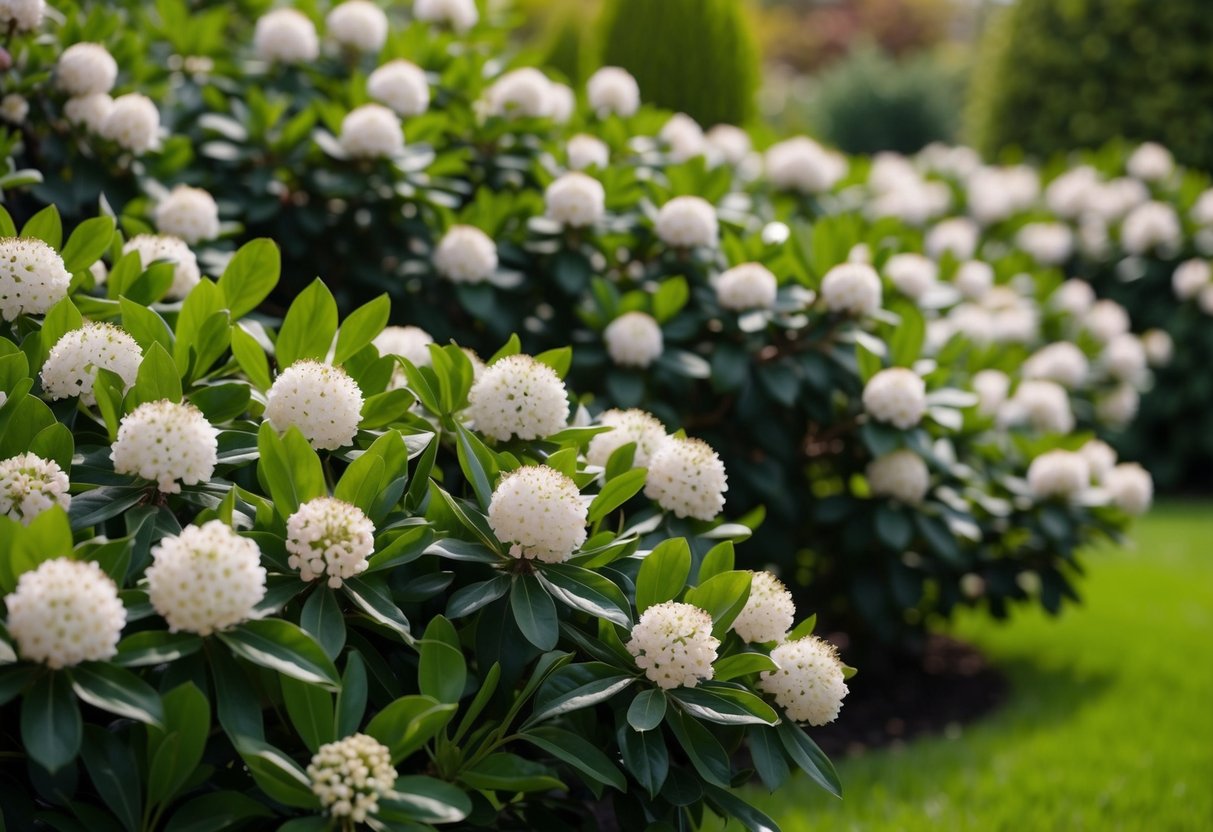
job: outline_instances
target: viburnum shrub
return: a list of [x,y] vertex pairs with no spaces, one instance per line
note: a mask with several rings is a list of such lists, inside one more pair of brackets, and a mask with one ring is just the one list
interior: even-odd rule
[[[590,416],[633,429],[652,473],[644,493],[680,520],[703,521],[721,512],[756,529],[756,550],[797,600],[862,641],[914,642],[929,618],[971,603],[1002,616],[1014,603],[1037,600],[1053,611],[1075,594],[1076,552],[1087,542],[1123,531],[1129,517],[1098,476],[1076,494],[1034,494],[1026,477],[1034,459],[1056,449],[1076,451],[1131,419],[1150,376],[1124,308],[1102,300],[1059,268],[1081,250],[1039,208],[1037,171],[970,166],[964,151],[852,160],[801,136],[758,150],[745,131],[727,124],[704,130],[690,118],[636,103],[625,73],[604,69],[579,91],[511,59],[504,29],[470,2],[420,2],[388,9],[386,40],[379,15],[366,6],[218,4],[191,17],[180,0],[63,4],[64,25],[15,40],[6,85],[29,105],[20,130],[6,133],[13,160],[10,188],[41,172],[42,182],[11,195],[13,210],[30,217],[47,200],[81,220],[102,195],[128,238],[94,273],[80,277],[80,288],[138,302],[182,298],[201,273],[221,274],[236,243],[266,236],[282,244],[287,279],[259,310],[271,328],[317,272],[331,279],[337,307],[351,313],[383,291],[393,298],[392,324],[378,345],[425,356],[452,339],[484,356],[516,333],[522,349],[536,357],[573,344],[567,375]],[[362,412],[341,372],[279,345],[279,377],[265,380],[267,422],[327,452],[346,446]],[[527,407],[552,398],[551,378],[531,360],[501,360],[468,400],[480,430],[498,442],[533,441],[547,430],[500,395],[523,384]],[[357,563],[352,535],[330,560],[291,553],[318,575],[342,580]],[[1174,228],[1163,205],[1138,218],[1129,237],[1147,249]],[[649,416],[693,437],[655,447],[643,428]],[[86,49],[59,67],[67,46],[100,42],[119,68],[111,88],[108,61]],[[308,396],[321,375],[346,392],[318,402]],[[384,392],[420,391],[403,371],[394,370]],[[86,60],[97,65],[87,91],[70,82]],[[557,539],[512,542],[550,557]],[[233,353],[249,352],[247,339],[234,338]],[[223,308],[214,301],[198,331]]]
[[[10,730],[0,742],[0,814],[8,828],[278,828],[283,829],[588,828],[593,816],[626,827],[699,824],[709,812],[759,829],[775,826],[730,790],[755,776],[774,790],[798,767],[835,795],[841,789],[831,764],[803,728],[836,719],[852,672],[796,613],[792,596],[772,574],[738,567],[733,548],[751,529],[719,518],[728,475],[711,447],[644,416],[593,417],[563,380],[573,356],[567,347],[528,357],[514,338],[486,361],[451,343],[395,355],[384,337],[391,301],[381,295],[340,320],[335,299],[318,279],[291,303],[279,325],[255,312],[279,279],[279,249],[266,239],[241,246],[217,280],[202,276],[180,301],[171,301],[174,263],[143,266],[108,216],[84,222],[65,239],[53,206],[18,229],[0,208],[0,244],[38,253],[20,273],[23,295],[7,294],[0,343],[0,711]],[[92,267],[103,254],[116,262],[103,288],[90,290]]]

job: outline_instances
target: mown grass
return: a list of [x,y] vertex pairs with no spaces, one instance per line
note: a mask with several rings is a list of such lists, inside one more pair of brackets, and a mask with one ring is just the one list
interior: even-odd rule
[[956,634],[977,644],[1009,675],[1013,688],[1008,703],[992,716],[957,733],[840,762],[845,800],[825,796],[801,777],[774,795],[750,791],[746,795],[777,821],[785,832],[864,830],[981,830],[1066,830],[1177,832],[1213,829],[1213,503],[1173,503],[1161,505],[1137,525],[1132,549],[1089,551],[1084,606],[1067,610],[1057,620],[1036,612],[1021,612],[1006,626],[973,615],[961,619],[954,627]]

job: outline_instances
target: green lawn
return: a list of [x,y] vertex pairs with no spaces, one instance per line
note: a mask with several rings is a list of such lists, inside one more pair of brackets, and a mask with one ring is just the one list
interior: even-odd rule
[[1038,830],[1148,830],[1154,832],[1213,829],[1213,504],[1174,503],[1163,505],[1138,524],[1132,549],[1092,551],[1084,558],[1090,572],[1081,588],[1087,599],[1083,607],[1067,609],[1058,620],[1025,611],[1003,627],[974,615],[957,622],[955,633],[980,645],[1009,675],[1013,686],[1010,701],[998,712],[954,737],[927,740],[841,762],[844,801],[822,796],[805,779],[796,780],[775,796],[752,792],[748,795],[788,832],[803,830],[963,830],[1031,832]]

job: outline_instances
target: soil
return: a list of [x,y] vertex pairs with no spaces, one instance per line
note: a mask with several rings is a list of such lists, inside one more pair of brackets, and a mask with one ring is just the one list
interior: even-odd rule
[[946,636],[935,634],[928,637],[921,656],[890,659],[882,669],[867,664],[848,682],[849,692],[838,720],[826,726],[812,729],[811,736],[830,757],[838,758],[901,743],[923,735],[956,735],[962,726],[979,719],[1000,705],[1006,698],[1009,686],[1005,677],[975,647]]

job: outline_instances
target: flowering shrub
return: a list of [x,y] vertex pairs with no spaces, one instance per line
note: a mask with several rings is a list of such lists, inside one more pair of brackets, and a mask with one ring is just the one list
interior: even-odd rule
[[[668,432],[651,416],[594,419],[562,380],[573,359],[568,348],[526,357],[514,338],[486,362],[452,345],[408,346],[412,359],[382,351],[391,302],[382,295],[340,320],[335,300],[319,280],[294,299],[279,325],[256,312],[279,278],[279,250],[265,239],[241,246],[216,281],[201,276],[179,301],[170,301],[176,264],[158,259],[146,268],[108,216],[86,221],[65,239],[53,206],[18,230],[0,208],[4,244],[39,253],[21,281],[46,290],[35,305],[22,295],[0,333],[0,703],[5,722],[0,810],[9,829],[73,824],[129,830],[247,825],[295,830],[581,826],[587,802],[623,825],[688,823],[709,811],[756,828],[773,824],[729,790],[754,775],[733,756],[746,743],[762,782],[774,789],[797,767],[834,794],[840,787],[830,763],[799,724],[820,725],[837,717],[851,670],[823,647],[818,661],[772,659],[776,646],[810,641],[813,617],[796,624],[794,601],[772,576],[735,567],[734,545],[751,530],[719,519],[727,473],[706,443]],[[93,264],[103,255],[115,259],[104,286],[90,290]]]

